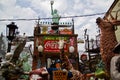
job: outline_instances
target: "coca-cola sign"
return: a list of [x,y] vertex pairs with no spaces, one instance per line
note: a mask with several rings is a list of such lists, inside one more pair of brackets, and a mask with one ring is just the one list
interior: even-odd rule
[[[59,48],[57,47],[59,46],[58,43],[59,40],[44,40],[44,52],[60,52]],[[67,44],[65,44],[64,47],[64,51],[66,52],[68,48],[67,49]]]

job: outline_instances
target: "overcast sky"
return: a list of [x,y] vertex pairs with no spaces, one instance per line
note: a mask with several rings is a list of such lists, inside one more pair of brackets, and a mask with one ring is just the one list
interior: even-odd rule
[[[51,12],[50,1],[52,0],[0,0],[0,19],[34,19],[39,17],[42,18],[47,18],[51,17]],[[58,12],[62,17],[69,16],[73,16],[86,15],[100,13],[105,12],[109,9],[112,4],[114,0],[54,0],[54,3],[53,8],[58,10]],[[97,27],[96,22],[96,18],[99,17],[103,17],[104,15],[105,14],[101,15],[100,15],[88,17],[81,17],[73,18],[75,23],[75,33],[78,34],[78,38],[83,38],[84,30],[85,29],[87,28],[88,29],[88,33],[90,36],[90,37],[94,38],[98,30]],[[19,28],[20,34],[26,33],[26,35],[33,35],[33,31],[36,24],[35,21],[14,21]],[[6,25],[12,22],[10,21],[0,21],[0,34],[2,31],[5,35],[6,28]],[[70,21],[71,21],[71,17],[70,19],[66,19]],[[61,19],[61,21],[66,21],[63,19]]]

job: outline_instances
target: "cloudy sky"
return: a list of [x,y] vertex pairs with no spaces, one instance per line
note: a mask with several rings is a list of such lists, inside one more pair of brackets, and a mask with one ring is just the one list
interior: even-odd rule
[[[43,18],[50,18],[51,16],[51,12],[50,1],[52,0],[0,0],[0,19],[37,19],[38,17]],[[59,14],[62,17],[71,16],[75,16],[86,15],[100,13],[106,12],[112,4],[114,0],[54,0],[54,3],[53,8],[58,10]],[[88,29],[88,33],[93,39],[98,31],[97,26],[95,22],[97,17],[102,17],[105,15],[103,14],[104,15],[100,15],[85,17],[77,17],[73,18],[75,23],[75,33],[78,34],[78,38],[83,38],[84,30],[85,29],[87,28]],[[36,23],[35,21],[14,21],[19,28],[20,34],[26,33],[26,35],[33,35],[33,30]],[[5,35],[6,29],[6,25],[12,22],[10,21],[0,21],[0,34],[2,31]],[[71,21],[72,19],[70,18],[66,20],[69,21],[67,20]],[[66,21],[63,19],[61,19],[61,21]]]

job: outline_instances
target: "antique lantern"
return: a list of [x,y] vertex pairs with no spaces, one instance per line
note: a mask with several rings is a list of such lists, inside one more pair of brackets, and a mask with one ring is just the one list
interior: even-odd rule
[[39,56],[42,57],[43,56],[43,52],[42,54],[43,50],[43,46],[41,45],[40,45],[38,47]]
[[70,45],[69,50],[70,53],[74,53],[75,49],[72,45],[71,47]]
[[54,1],[52,0],[51,1],[51,2],[49,3],[54,4]]
[[8,35],[6,35],[8,39],[8,40],[12,42],[12,41],[16,36],[16,34],[18,30],[17,24],[16,26],[14,22],[10,23],[12,24],[8,24],[6,28],[7,28],[6,33]]
[[6,30],[6,35],[9,41],[8,42],[8,47],[7,52],[10,52],[11,48],[11,44],[13,40],[16,36],[17,30],[18,32],[18,27],[16,26],[14,22],[12,22],[12,23],[7,25]]

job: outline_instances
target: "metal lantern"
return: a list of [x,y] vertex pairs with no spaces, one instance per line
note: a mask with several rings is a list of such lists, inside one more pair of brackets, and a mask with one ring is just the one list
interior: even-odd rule
[[12,22],[12,23],[7,25],[7,27],[6,34],[8,35],[6,35],[8,39],[8,40],[12,41],[16,36],[16,33],[18,30],[17,24],[16,26],[14,22]]
[[52,4],[54,4],[54,1],[52,0],[49,2]]
[[40,45],[38,47],[39,56],[42,57],[43,47],[44,46]]
[[75,48],[72,46],[69,47],[69,52],[72,53],[75,51]]

